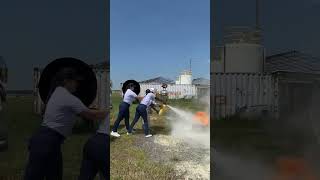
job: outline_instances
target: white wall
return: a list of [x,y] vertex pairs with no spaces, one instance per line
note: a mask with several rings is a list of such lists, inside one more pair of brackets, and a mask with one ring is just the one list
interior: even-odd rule
[[[196,86],[192,85],[189,85],[169,84],[167,88],[169,99],[178,99],[185,98],[196,97],[197,95],[197,90]],[[139,95],[144,97],[146,89],[154,88],[160,91],[164,88],[160,87],[163,85],[161,84],[156,84],[158,85],[145,83],[140,83],[141,91]]]
[[277,99],[275,96],[276,83],[275,79],[272,75],[256,73],[218,73],[212,75],[213,89],[211,93],[211,97],[213,98],[213,111],[215,118],[222,118],[234,115],[240,108],[247,106],[249,111],[252,110],[258,110],[265,109],[273,112],[276,105]]

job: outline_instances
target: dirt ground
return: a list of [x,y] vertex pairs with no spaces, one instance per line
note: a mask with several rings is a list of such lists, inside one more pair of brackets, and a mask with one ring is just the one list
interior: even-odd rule
[[151,160],[160,163],[168,164],[173,166],[178,176],[182,176],[186,179],[210,179],[210,150],[205,148],[197,147],[192,146],[185,142],[181,140],[174,138],[169,135],[163,135],[159,134],[161,135],[156,135],[151,138],[146,138],[142,135],[137,138],[136,145],[141,148],[147,153]]
[[[124,122],[122,122],[118,131],[122,136],[119,138],[111,138],[111,179],[175,179],[173,180],[185,179],[202,180],[209,179],[210,171],[210,153],[208,147],[207,149],[202,146],[191,145],[181,139],[175,138],[171,135],[173,129],[172,125],[165,114],[161,116],[153,113],[152,112],[149,123],[152,135],[154,136],[145,139],[142,126],[142,119],[139,120],[135,127],[137,131],[131,135],[126,135],[126,130],[124,126]],[[193,112],[199,111],[199,106],[195,105],[193,101],[189,100],[176,100],[169,103],[176,107],[182,107]],[[117,107],[112,110],[111,121],[111,129],[118,112]],[[113,97],[113,103],[115,108],[120,103],[121,97],[115,94]],[[130,121],[134,116],[136,105],[135,103],[130,109]]]

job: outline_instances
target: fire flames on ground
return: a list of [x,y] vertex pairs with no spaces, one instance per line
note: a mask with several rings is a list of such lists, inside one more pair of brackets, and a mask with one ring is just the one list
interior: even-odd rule
[[299,157],[288,157],[282,156],[284,157],[279,157],[276,161],[277,178],[276,176],[274,180],[293,180],[297,179],[306,180],[316,180],[320,178],[316,178],[314,173],[309,165],[303,158]]
[[196,112],[193,118],[194,120],[198,122],[202,125],[204,126],[208,126],[209,124],[209,117],[207,113],[205,112],[200,111]]

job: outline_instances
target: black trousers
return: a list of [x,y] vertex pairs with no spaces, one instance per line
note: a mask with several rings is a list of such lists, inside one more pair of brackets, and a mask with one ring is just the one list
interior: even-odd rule
[[30,140],[28,148],[29,150],[29,156],[25,172],[24,180],[62,180],[63,168],[62,155],[61,150],[61,146],[65,138],[57,132],[49,128],[45,127],[41,127],[33,136]]
[[88,139],[83,149],[83,158],[82,160],[80,173],[79,180],[94,180],[94,179],[98,173],[100,173],[104,176],[102,177],[107,180],[107,176],[109,179],[109,158],[108,160],[109,154],[109,137],[107,134],[97,133],[97,134]]

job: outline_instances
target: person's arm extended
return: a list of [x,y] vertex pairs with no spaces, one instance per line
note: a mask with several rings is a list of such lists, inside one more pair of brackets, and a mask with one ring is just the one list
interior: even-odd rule
[[155,105],[151,105],[151,108],[157,112],[159,115],[159,111],[160,110],[156,109]]
[[80,113],[79,114],[80,117],[91,120],[101,120],[105,118],[106,118],[106,117],[108,113],[108,111],[106,110],[99,110],[89,109],[85,111],[83,111]]
[[145,97],[138,96],[136,98],[139,102]]

